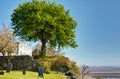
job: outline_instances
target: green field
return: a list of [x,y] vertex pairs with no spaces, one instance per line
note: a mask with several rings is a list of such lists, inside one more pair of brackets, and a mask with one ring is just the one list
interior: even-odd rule
[[[24,74],[23,76],[22,71],[12,71],[9,73],[7,73],[4,71],[5,72],[4,75],[0,75],[0,79],[43,79],[43,78],[38,78],[38,73],[36,72],[27,71],[25,76]],[[58,75],[56,72],[52,72],[49,74],[44,74],[44,78],[45,79],[63,79],[64,75],[62,73],[58,73]]]

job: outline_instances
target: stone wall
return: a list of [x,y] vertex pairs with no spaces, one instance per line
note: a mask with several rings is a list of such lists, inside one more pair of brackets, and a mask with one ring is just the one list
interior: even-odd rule
[[[12,56],[10,60],[10,61],[12,64],[12,69],[15,70],[26,68],[28,70],[32,70],[33,66],[33,64],[32,57],[25,55],[27,56]],[[5,56],[7,57],[0,56],[0,66],[4,66],[3,65],[5,66],[6,62],[7,64],[6,59],[9,57]]]

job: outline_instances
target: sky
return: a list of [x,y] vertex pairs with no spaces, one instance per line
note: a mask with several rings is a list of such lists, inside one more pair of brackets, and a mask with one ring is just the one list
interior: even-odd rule
[[[56,0],[56,3],[61,4],[66,8],[64,9],[69,9],[70,11],[71,16],[77,21],[78,25],[76,29],[76,39],[78,46],[76,49],[70,48],[63,49],[64,53],[65,51],[65,56],[69,57],[71,60],[76,61],[78,65],[82,65],[85,64],[89,66],[120,66],[120,25],[120,0]],[[10,26],[11,21],[10,18],[11,18],[10,16],[15,8],[17,8],[18,4],[22,3],[29,0],[0,0],[0,27],[2,27],[2,24],[3,22],[6,26]]]

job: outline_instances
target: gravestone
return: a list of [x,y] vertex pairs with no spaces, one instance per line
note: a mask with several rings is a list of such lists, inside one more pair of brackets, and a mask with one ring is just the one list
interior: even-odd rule
[[9,74],[12,69],[12,63],[10,62],[8,62],[7,67],[7,71]]
[[38,77],[43,77],[44,79],[43,71],[44,73],[44,67],[42,66],[38,66]]
[[22,73],[24,76],[26,74],[26,70],[27,69],[23,68]]

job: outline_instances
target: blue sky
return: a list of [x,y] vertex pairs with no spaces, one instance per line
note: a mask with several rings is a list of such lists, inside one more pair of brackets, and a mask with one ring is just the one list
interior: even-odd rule
[[[75,49],[69,48],[63,50],[66,52],[66,56],[67,56],[72,60],[76,61],[78,65],[86,64],[90,66],[120,66],[120,26],[120,0],[56,0],[56,2],[61,4],[64,5],[65,8],[70,10],[71,16],[73,16],[78,23],[76,34],[76,40],[79,46]],[[13,10],[17,7],[19,3],[22,3],[29,0],[0,0],[0,25],[1,27],[3,22],[8,26],[10,26],[10,15],[11,15]]]

